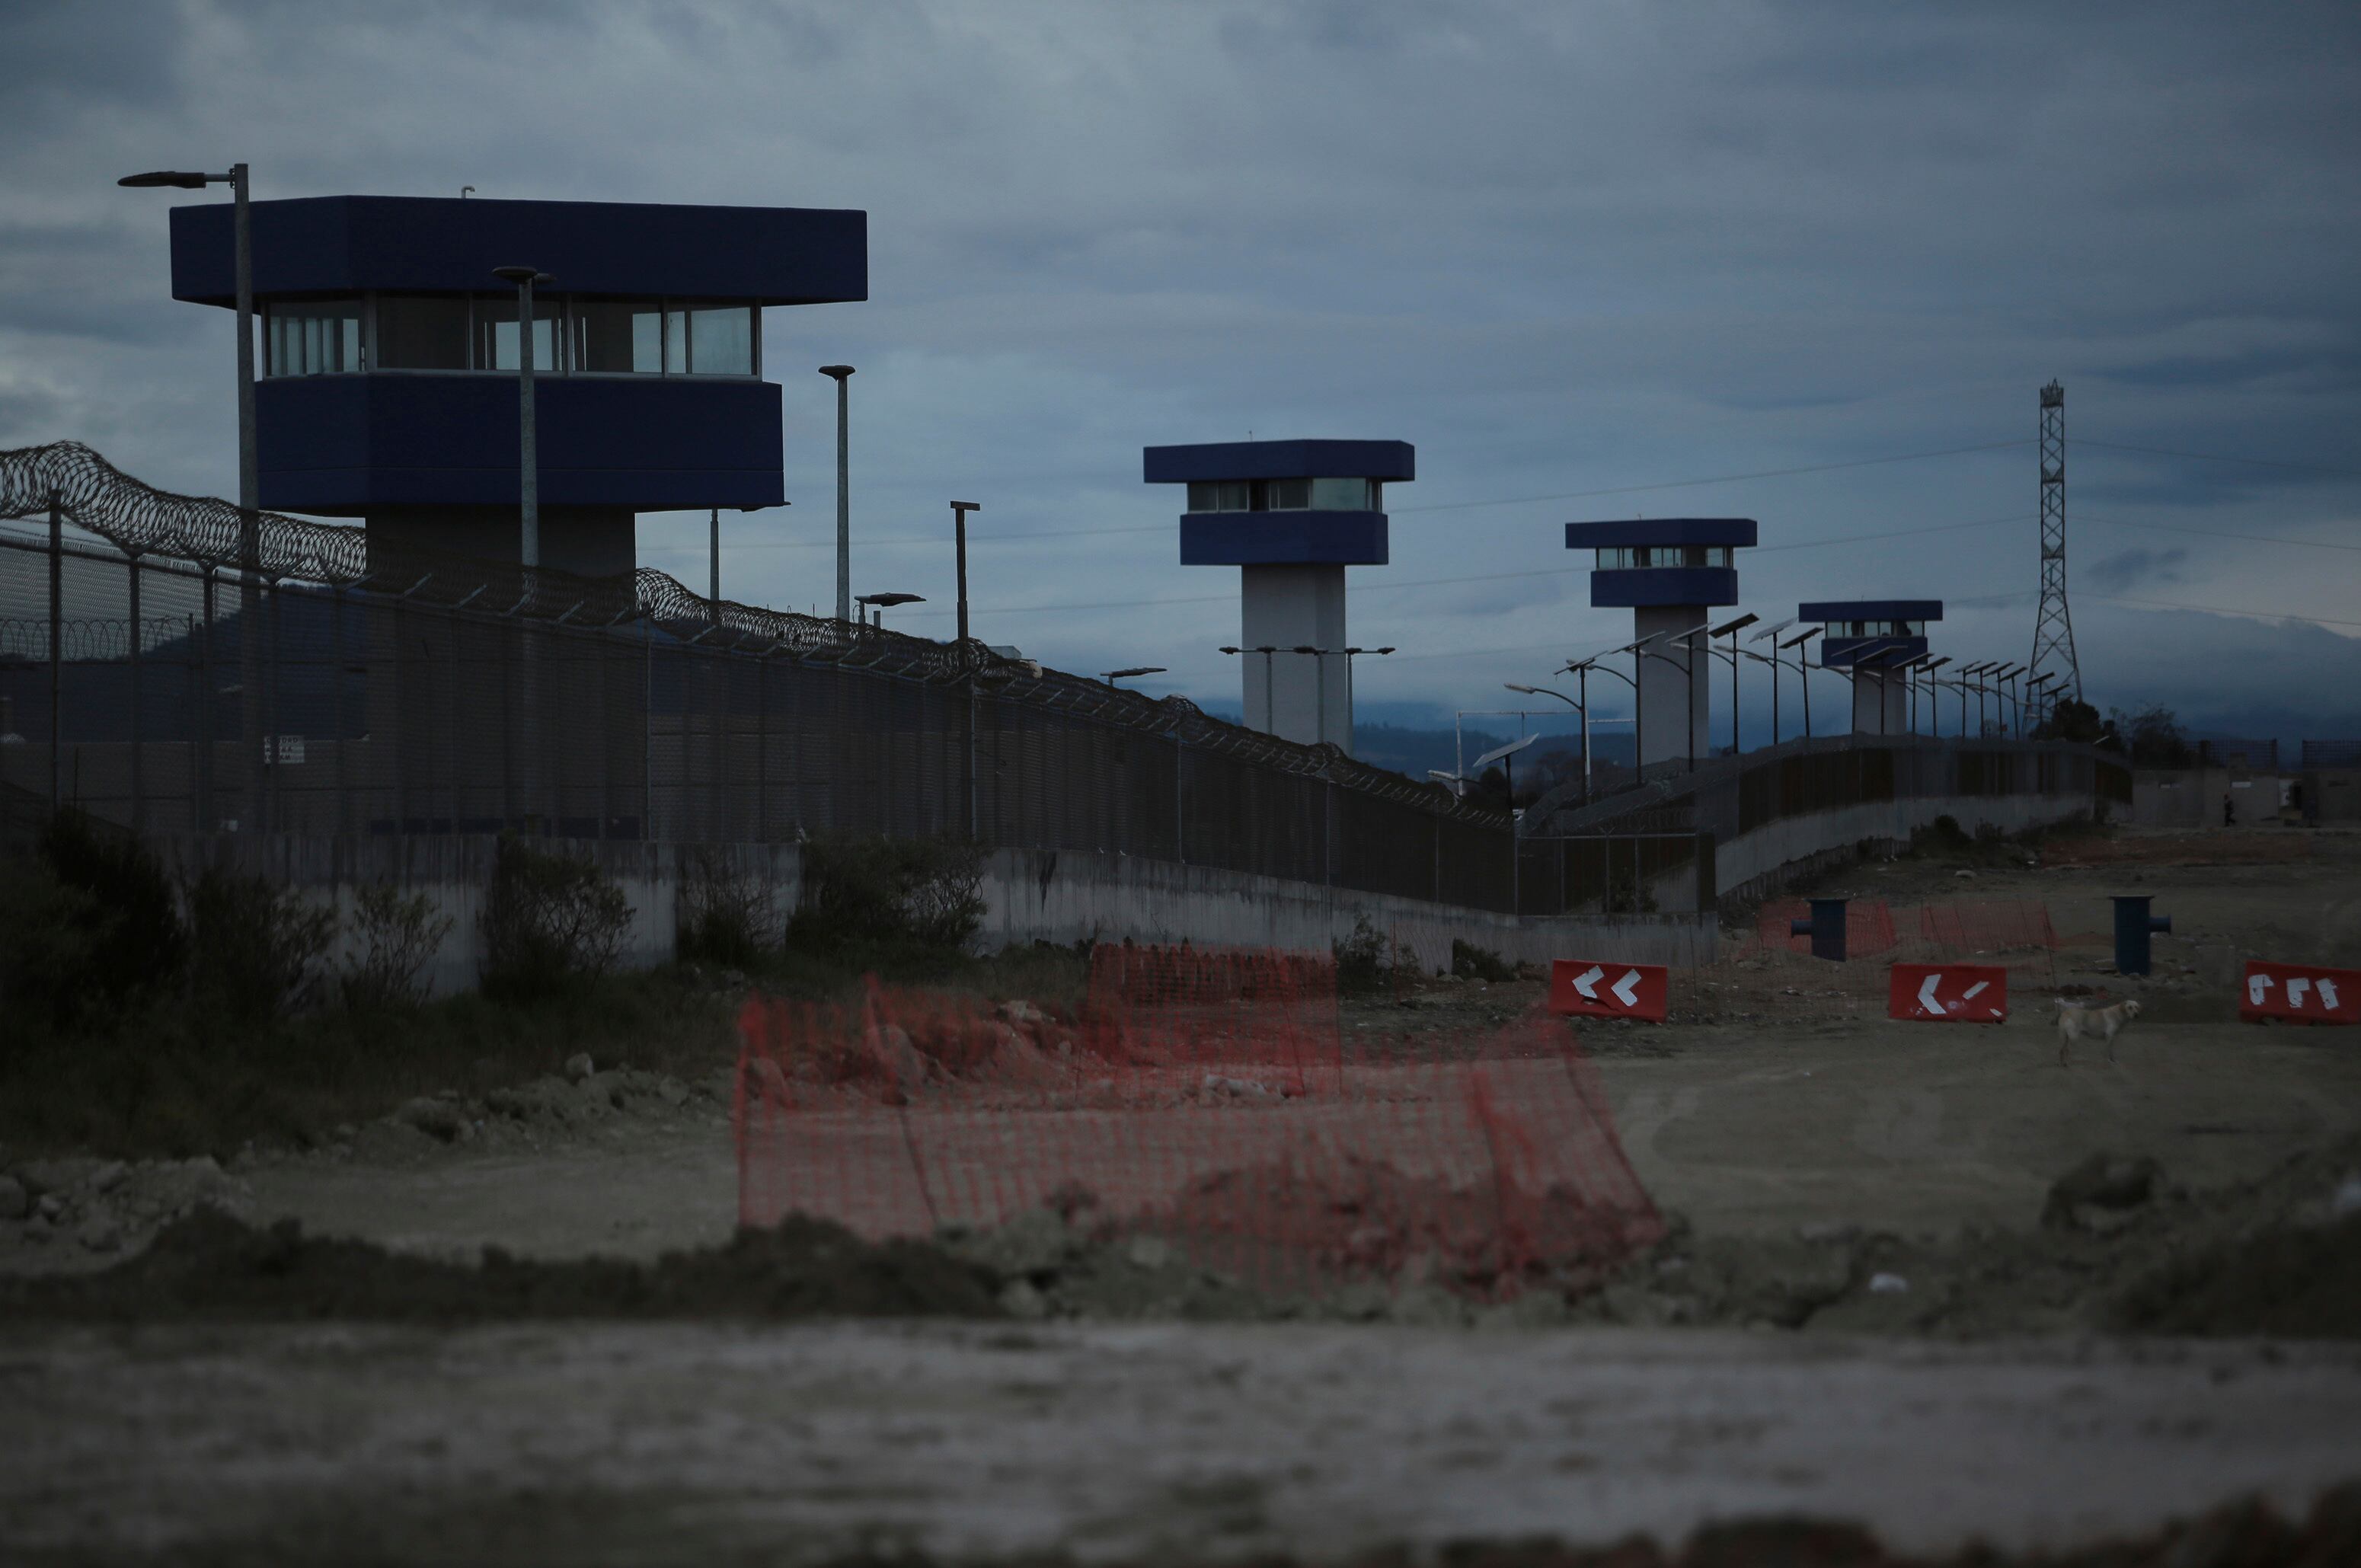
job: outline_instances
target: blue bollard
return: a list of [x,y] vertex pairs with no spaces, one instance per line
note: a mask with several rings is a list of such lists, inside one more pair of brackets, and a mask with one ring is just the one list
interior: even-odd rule
[[2153,895],[2114,895],[2115,961],[2118,973],[2146,975],[2151,972],[2150,935],[2158,932],[2169,933],[2172,928],[2170,916],[2150,916],[2149,906]]
[[1847,897],[1809,899],[1812,913],[1809,918],[1791,921],[1791,934],[1810,937],[1812,956],[1832,961],[1843,962],[1847,956]]

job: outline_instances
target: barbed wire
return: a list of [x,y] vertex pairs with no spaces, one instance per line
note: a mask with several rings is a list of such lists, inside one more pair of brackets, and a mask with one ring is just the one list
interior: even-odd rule
[[271,584],[307,583],[476,613],[522,617],[586,628],[641,623],[680,642],[760,657],[776,654],[924,682],[973,681],[977,694],[1075,715],[1227,755],[1292,775],[1323,777],[1338,785],[1478,826],[1507,828],[1509,817],[1455,798],[1449,790],[1360,762],[1332,744],[1302,745],[1220,720],[1178,696],[1159,698],[994,652],[980,641],[936,642],[877,628],[702,597],[653,567],[600,579],[411,545],[371,545],[366,530],[258,510],[252,541],[247,542],[239,508],[223,499],[163,491],[125,474],[86,444],[67,441],[0,452],[0,520],[46,518],[54,499],[62,520],[135,558],[156,556],[189,563],[205,574],[251,574]]

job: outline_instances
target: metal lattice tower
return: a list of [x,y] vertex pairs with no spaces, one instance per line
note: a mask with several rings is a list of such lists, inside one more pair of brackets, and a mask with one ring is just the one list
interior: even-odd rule
[[2067,596],[2063,387],[2054,380],[2040,389],[2038,444],[2041,595],[2027,678],[2053,672],[2059,674],[2059,695],[2080,701],[2082,695]]

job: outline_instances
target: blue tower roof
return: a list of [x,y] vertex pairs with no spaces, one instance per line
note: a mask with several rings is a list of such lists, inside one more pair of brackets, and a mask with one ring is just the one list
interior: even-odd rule
[[1145,447],[1143,454],[1143,477],[1147,483],[1162,483],[1323,477],[1362,477],[1391,482],[1415,479],[1413,445],[1399,441],[1287,440],[1264,442],[1236,442]]
[[1928,599],[1865,599],[1840,601],[1817,601],[1799,604],[1797,620],[1818,622],[1862,620],[1905,620],[1934,621],[1943,620],[1943,601]]
[[[628,297],[677,296],[775,306],[866,300],[866,213],[848,210],[340,195],[250,203],[254,287],[258,297],[330,296],[376,291],[434,293],[487,292],[504,287],[491,274],[495,267],[529,264],[551,274],[563,292]],[[178,300],[227,306],[235,302],[233,206],[218,202],[171,209],[172,295]]]
[[1680,518],[1567,523],[1565,527],[1565,546],[1569,549],[1690,544],[1751,548],[1757,543],[1758,525],[1756,520],[1741,518]]

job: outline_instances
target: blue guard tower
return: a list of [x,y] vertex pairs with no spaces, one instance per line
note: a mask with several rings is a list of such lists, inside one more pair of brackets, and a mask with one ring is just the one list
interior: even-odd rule
[[[519,289],[494,270],[529,267],[549,276],[535,291],[532,319],[543,565],[597,576],[633,567],[638,510],[771,508],[784,502],[780,387],[763,379],[763,307],[866,299],[866,214],[859,211],[343,196],[254,203],[250,209],[254,290],[264,333],[256,401],[259,503],[273,510],[366,520],[372,558],[413,543],[512,563],[520,558]],[[171,211],[172,292],[176,299],[227,307],[235,303],[233,210],[223,203]]]
[[1733,551],[1757,544],[1758,523],[1744,518],[1686,518],[1643,521],[1581,522],[1565,524],[1565,548],[1596,551],[1590,598],[1593,608],[1629,608],[1634,611],[1634,639],[1645,642],[1638,659],[1637,700],[1642,766],[1711,754],[1710,720],[1713,663],[1703,634],[1712,608],[1734,606],[1739,598]]
[[1353,743],[1352,659],[1348,648],[1345,568],[1349,565],[1386,565],[1389,557],[1383,486],[1414,479],[1414,448],[1400,441],[1292,440],[1147,447],[1143,466],[1145,482],[1187,484],[1187,510],[1180,521],[1180,558],[1182,565],[1235,565],[1241,569],[1241,658],[1246,726],[1303,743],[1331,742],[1350,754]]
[[1853,731],[1861,734],[1902,734],[1913,729],[1908,694],[1912,677],[1898,667],[1928,652],[1927,624],[1944,618],[1941,600],[1870,599],[1803,603],[1798,606],[1798,620],[1823,624],[1819,662],[1824,668],[1847,672],[1853,686]]

